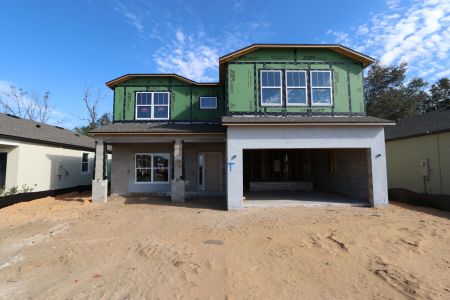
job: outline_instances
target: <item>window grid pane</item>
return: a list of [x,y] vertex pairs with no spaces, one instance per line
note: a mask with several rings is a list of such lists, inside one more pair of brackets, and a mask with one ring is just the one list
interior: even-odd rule
[[331,87],[331,72],[329,71],[311,71],[312,85],[312,87]]
[[312,91],[312,96],[313,104],[327,104],[325,105],[331,104],[331,89],[329,88],[313,88]]
[[306,87],[306,72],[304,71],[286,71],[286,87]]
[[88,162],[88,153],[83,153],[82,156],[82,162],[84,163]]
[[307,99],[306,88],[288,88],[287,91],[287,104],[293,104],[302,105],[306,105],[307,103]]
[[263,105],[264,104],[281,104],[281,89],[277,88],[262,88],[262,93],[261,97]]
[[264,87],[281,87],[281,72],[279,71],[261,71],[261,86]]

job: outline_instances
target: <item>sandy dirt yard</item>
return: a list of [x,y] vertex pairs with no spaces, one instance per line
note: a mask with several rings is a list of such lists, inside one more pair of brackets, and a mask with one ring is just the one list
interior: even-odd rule
[[138,197],[131,198],[113,197],[107,205],[91,204],[88,196],[71,194],[56,198],[49,197],[0,209],[0,298],[9,299],[231,299],[310,299],[315,298],[338,299],[404,299],[409,298],[450,299],[450,214],[436,210],[391,204],[388,208],[336,207],[254,208],[230,212],[209,208],[196,203],[173,205],[161,199]]

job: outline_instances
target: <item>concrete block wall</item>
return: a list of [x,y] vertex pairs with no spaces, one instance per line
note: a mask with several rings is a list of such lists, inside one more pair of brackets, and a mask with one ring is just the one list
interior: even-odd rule
[[[111,166],[111,193],[121,195],[131,193],[152,193],[150,192],[170,193],[170,183],[135,183],[135,153],[170,153],[172,162],[173,150],[173,144],[169,143],[160,144],[156,143],[136,144],[117,144],[113,144],[113,150]],[[171,169],[169,169],[169,173],[171,176]],[[169,163],[169,168],[171,168],[171,163]]]
[[[171,166],[173,161],[173,151],[174,147],[172,143],[119,143],[113,144],[113,157],[111,165],[111,193],[121,195],[131,193],[153,193],[151,192],[171,193],[171,183],[163,183],[137,184],[134,182],[135,176],[135,153],[169,153],[171,157],[171,161],[169,165]],[[226,171],[226,166],[225,143],[183,143],[184,177],[186,185],[186,192],[196,192],[198,184],[198,152],[221,152],[223,161],[222,173],[222,189],[225,193]],[[171,178],[172,171],[170,170],[170,177]]]
[[[369,170],[367,154],[368,149],[336,149],[330,150],[326,149],[312,150],[312,174],[315,188],[369,201]],[[329,156],[333,151],[336,158],[336,173],[330,172],[329,160]]]

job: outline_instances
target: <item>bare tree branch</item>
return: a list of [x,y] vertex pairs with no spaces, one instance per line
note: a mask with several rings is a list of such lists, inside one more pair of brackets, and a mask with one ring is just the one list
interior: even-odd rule
[[98,106],[99,104],[105,96],[105,94],[99,89],[95,90],[95,95],[92,91],[92,87],[87,85],[83,93],[83,101],[84,105],[88,112],[88,117],[86,118],[81,118],[86,121],[87,121],[90,127],[95,127],[97,123],[98,119]]
[[4,95],[0,95],[0,106],[4,113],[12,114],[19,117],[41,122],[43,123],[47,123],[51,115],[52,110],[49,104],[49,92],[47,91],[42,99],[39,95],[35,94],[29,95],[28,92],[22,89],[15,86],[10,86],[10,90],[6,92],[0,92]]

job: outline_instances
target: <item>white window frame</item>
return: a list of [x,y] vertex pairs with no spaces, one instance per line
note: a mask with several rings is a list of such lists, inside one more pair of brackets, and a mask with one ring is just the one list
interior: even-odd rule
[[[333,83],[332,72],[329,70],[311,70],[310,73],[310,77],[311,97],[311,106],[318,106],[329,107],[333,106]],[[318,86],[314,87],[312,81],[313,76],[311,75],[314,73],[329,73],[330,77],[330,86],[328,87],[322,87]],[[326,88],[330,90],[330,102],[329,104],[319,103],[314,103],[314,95],[313,90],[316,89],[323,89]]]
[[[282,106],[283,98],[283,88],[282,71],[280,70],[273,70],[268,69],[264,70],[260,70],[260,100],[261,106],[270,107],[278,107]],[[279,88],[280,92],[280,100],[279,104],[270,103],[268,104],[263,103],[263,92],[262,92],[264,88],[271,88],[271,89],[275,88]],[[263,78],[262,76],[263,72],[276,72],[280,74],[280,86],[264,86],[263,88],[262,79]]]
[[[200,97],[199,102],[200,100],[200,109],[213,109],[211,110],[217,109],[217,97],[215,96],[202,96],[204,97]],[[214,98],[215,100],[215,106],[213,107],[206,107],[202,106],[202,99],[204,99],[205,98]]]
[[[135,161],[134,176],[134,183],[137,184],[167,184],[170,182],[171,178],[171,166],[170,153],[135,153],[135,158],[134,163]],[[154,169],[155,169],[153,165],[154,162],[153,157],[155,156],[162,156],[168,159],[168,168],[167,166],[168,174],[168,180],[166,181],[154,181],[154,177],[153,173]],[[151,164],[150,168],[137,168],[137,156],[140,155],[147,155],[151,156]],[[150,169],[150,174],[151,174],[150,178],[152,180],[147,182],[137,181],[137,170],[139,169]]]
[[[305,70],[286,70],[285,73],[285,84],[286,102],[286,106],[308,106],[308,96],[307,77],[307,71]],[[288,93],[288,89],[305,89],[306,93],[306,100],[304,104],[302,103],[289,103]],[[287,78],[287,73],[304,73],[305,77],[305,86],[300,86],[288,87]]]
[[[80,170],[81,174],[85,174],[89,173],[89,153],[85,152],[83,152],[81,158],[81,168]],[[83,165],[86,164],[87,166],[87,170],[85,171],[83,171]],[[87,155],[87,160],[85,163],[83,160],[84,155]]]
[[[169,120],[170,118],[170,93],[168,92],[161,92],[156,91],[152,92],[136,92],[135,99],[135,119],[138,120]],[[159,105],[156,106],[167,106],[168,108],[168,114],[167,118],[155,118],[154,115],[154,106],[155,108],[154,99],[154,94],[167,94],[168,96],[168,103],[164,105],[157,104]],[[150,106],[150,118],[138,118],[138,107],[141,106]],[[138,94],[150,94],[151,98],[150,105],[146,105],[138,104],[137,100],[138,96]]]

